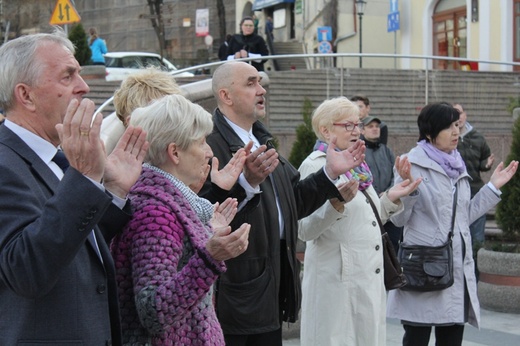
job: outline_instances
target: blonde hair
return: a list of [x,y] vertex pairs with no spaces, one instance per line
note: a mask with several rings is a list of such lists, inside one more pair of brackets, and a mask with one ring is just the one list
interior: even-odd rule
[[120,88],[115,92],[113,102],[117,116],[124,124],[126,119],[136,108],[148,105],[151,101],[162,97],[166,95],[177,94],[183,93],[172,75],[165,71],[151,67],[135,73],[127,77],[121,84]]
[[140,127],[147,132],[147,138],[150,145],[145,161],[155,166],[159,167],[165,163],[167,159],[167,148],[170,143],[174,143],[182,150],[186,150],[192,143],[205,137],[210,134],[213,128],[213,123],[211,114],[198,105],[191,102],[181,95],[172,94],[156,100],[146,107],[138,108],[131,114],[130,125]]
[[320,130],[321,127],[325,127],[331,129],[334,123],[339,121],[346,117],[353,115],[359,117],[359,107],[344,96],[323,101],[314,111],[312,117],[312,127],[319,140],[326,141]]

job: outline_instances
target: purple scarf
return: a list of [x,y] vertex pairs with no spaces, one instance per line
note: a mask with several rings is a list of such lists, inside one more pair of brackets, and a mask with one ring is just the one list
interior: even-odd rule
[[[373,181],[373,177],[368,165],[364,160],[359,166],[352,169],[344,174],[349,180],[353,179],[359,182],[358,190],[362,191],[366,189],[371,185]],[[314,151],[321,151],[325,153],[327,152],[328,144],[322,141],[318,140],[317,141],[314,147]],[[335,150],[339,151],[338,149]]]
[[430,143],[425,140],[420,140],[417,144],[426,152],[427,156],[441,166],[447,175],[452,179],[459,177],[462,173],[466,171],[466,167],[464,162],[460,154],[457,149],[454,150],[449,153],[447,153],[438,149]]

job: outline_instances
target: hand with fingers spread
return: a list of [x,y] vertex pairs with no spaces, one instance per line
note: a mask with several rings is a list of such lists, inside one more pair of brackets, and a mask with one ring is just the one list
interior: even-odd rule
[[271,149],[267,150],[267,145],[263,145],[254,151],[249,153],[246,158],[244,168],[244,175],[249,184],[253,187],[257,186],[261,183],[275,170],[279,163],[278,154],[275,149]]
[[398,173],[403,180],[406,180],[413,181],[413,178],[411,174],[411,164],[406,156],[402,158],[398,156],[397,155],[395,162],[395,167]]
[[325,169],[328,176],[334,180],[340,175],[360,165],[364,161],[365,155],[365,148],[364,141],[358,139],[356,143],[347,149],[340,151],[336,151],[336,144],[337,138],[333,136],[327,150]]
[[488,158],[486,162],[485,168],[488,169],[490,169],[493,165],[495,158],[494,154],[491,154]]
[[344,201],[341,201],[337,198],[330,199],[329,201],[338,212],[343,212],[344,208],[344,204],[350,202],[356,195],[358,191],[359,185],[358,181],[352,179],[347,182],[339,184],[337,188],[342,197]]
[[504,163],[500,162],[496,169],[494,171],[489,181],[498,189],[499,189],[508,182],[513,176],[516,172],[518,168],[518,161],[511,161],[509,165],[504,169]]
[[220,170],[218,170],[219,162],[217,157],[212,157],[211,177],[211,181],[222,189],[227,190],[231,190],[240,175],[243,171],[244,166],[246,159],[246,152],[249,152],[251,148],[246,146],[246,148],[242,148],[237,151],[233,156],[229,162]]
[[415,181],[407,179],[394,186],[388,190],[388,199],[396,204],[399,200],[403,197],[408,195],[416,190],[419,185],[422,181],[422,177],[415,180]]
[[77,99],[73,99],[69,104],[62,124],[57,124],[56,129],[59,135],[61,143],[61,147],[65,154],[71,166],[81,173],[95,181],[100,182],[104,175],[106,157],[104,151],[103,143],[100,138],[100,130],[102,119],[102,114],[94,114],[95,109],[95,105],[90,99],[83,99],[80,103]]
[[215,233],[208,241],[206,244],[206,248],[209,253],[215,260],[224,261],[238,256],[247,250],[249,233],[251,225],[244,223],[239,228],[232,232],[230,226],[215,228]]
[[238,203],[236,198],[227,198],[224,202],[220,203],[217,202],[214,207],[215,208],[213,216],[210,222],[211,226],[215,229],[225,227],[229,225],[233,219],[237,212]]
[[127,194],[140,175],[144,158],[148,149],[149,144],[146,140],[146,133],[140,128],[129,126],[126,130],[113,151],[107,158],[106,167],[104,177],[104,186],[112,193],[121,198],[125,198]]

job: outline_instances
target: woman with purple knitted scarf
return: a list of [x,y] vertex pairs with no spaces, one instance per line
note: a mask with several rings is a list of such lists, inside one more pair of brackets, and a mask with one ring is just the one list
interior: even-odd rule
[[[116,277],[118,281],[124,345],[224,345],[224,338],[212,304],[213,285],[220,274],[227,270],[223,261],[241,255],[248,247],[249,224],[244,224],[232,233],[229,224],[236,212],[237,200],[229,199],[219,205],[213,205],[207,200],[199,197],[188,187],[198,184],[207,172],[208,161],[214,156],[205,139],[213,127],[211,115],[201,107],[192,103],[180,95],[169,95],[133,112],[130,124],[145,129],[150,146],[141,175],[129,194],[134,216],[123,232],[112,241],[111,249],[116,265]],[[244,164],[245,152],[239,151],[228,167],[232,172],[216,180],[223,192],[234,184]]]

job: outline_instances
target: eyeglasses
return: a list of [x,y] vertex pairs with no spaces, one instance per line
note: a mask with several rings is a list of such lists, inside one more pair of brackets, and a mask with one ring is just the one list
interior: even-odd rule
[[254,25],[252,24],[243,24],[243,26],[248,27],[254,27]]
[[363,130],[364,126],[365,125],[361,122],[357,123],[345,122],[347,123],[333,123],[334,126],[342,126],[344,127],[346,131],[353,131],[356,127],[360,130]]

